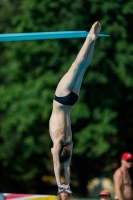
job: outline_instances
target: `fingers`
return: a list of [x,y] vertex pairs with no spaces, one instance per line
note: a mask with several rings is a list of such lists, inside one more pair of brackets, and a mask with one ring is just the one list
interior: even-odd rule
[[66,184],[65,187],[66,189],[69,188],[69,184]]

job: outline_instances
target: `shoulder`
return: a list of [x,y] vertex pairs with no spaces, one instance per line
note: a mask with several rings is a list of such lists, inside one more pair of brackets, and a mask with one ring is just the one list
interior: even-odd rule
[[121,168],[118,168],[114,173],[113,177],[114,175],[114,177],[117,176],[121,176],[122,175],[122,171]]
[[121,169],[122,168],[118,168],[115,172],[113,176],[113,179],[121,178],[123,173]]

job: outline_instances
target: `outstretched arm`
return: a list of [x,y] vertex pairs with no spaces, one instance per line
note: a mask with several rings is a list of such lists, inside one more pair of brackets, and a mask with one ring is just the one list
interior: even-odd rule
[[61,145],[60,142],[56,142],[58,143],[54,144],[53,148],[51,150],[53,156],[53,160],[54,170],[56,180],[58,187],[61,185],[60,174],[61,167],[59,154],[61,149]]
[[[65,163],[64,161],[64,166],[65,180],[65,184],[68,185],[70,184],[70,168],[71,156]],[[72,155],[73,143],[72,144],[68,146],[69,150],[71,151],[71,155]]]

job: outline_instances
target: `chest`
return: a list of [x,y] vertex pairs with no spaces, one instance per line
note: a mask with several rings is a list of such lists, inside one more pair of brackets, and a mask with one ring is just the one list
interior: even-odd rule
[[124,172],[126,173],[123,173],[123,183],[126,184],[132,184],[132,182],[130,176],[128,172]]

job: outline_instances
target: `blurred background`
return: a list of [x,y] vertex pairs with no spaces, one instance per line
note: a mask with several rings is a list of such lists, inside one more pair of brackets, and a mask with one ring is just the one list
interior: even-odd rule
[[[41,32],[50,31],[89,30],[92,24],[98,20],[102,27],[101,32],[112,34],[109,39],[104,37],[97,39],[92,62],[85,74],[79,99],[73,110],[71,115],[74,147],[71,165],[71,188],[75,197],[97,197],[99,192],[103,189],[109,189],[113,195],[113,186],[112,177],[115,170],[119,167],[121,154],[127,151],[133,152],[132,140],[133,136],[133,28],[133,1],[129,1],[119,0],[115,1],[95,0],[60,0],[56,1],[52,0],[0,0],[0,33]],[[56,194],[57,188],[54,175],[52,159],[50,150],[52,146],[52,142],[49,133],[49,119],[51,114],[54,92],[60,79],[68,69],[76,57],[85,39],[86,38],[78,38],[76,39],[65,39],[30,41],[8,42],[0,42],[0,193],[7,193]],[[133,171],[131,168],[130,174],[133,178]],[[64,180],[62,169],[62,181]]]

